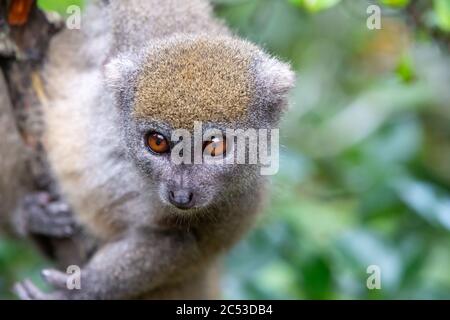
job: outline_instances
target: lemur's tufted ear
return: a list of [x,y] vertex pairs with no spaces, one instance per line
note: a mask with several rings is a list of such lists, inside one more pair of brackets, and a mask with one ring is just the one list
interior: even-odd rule
[[123,89],[123,87],[129,85],[131,77],[135,74],[138,68],[138,64],[137,60],[135,56],[131,54],[122,53],[108,61],[104,66],[104,77],[106,85],[111,88],[116,89]]
[[271,108],[277,109],[271,111],[281,111],[287,104],[287,95],[290,89],[294,87],[295,79],[295,74],[289,65],[273,57],[265,56],[259,62],[257,79],[259,90],[262,90],[261,95],[264,100],[262,103],[267,105]]

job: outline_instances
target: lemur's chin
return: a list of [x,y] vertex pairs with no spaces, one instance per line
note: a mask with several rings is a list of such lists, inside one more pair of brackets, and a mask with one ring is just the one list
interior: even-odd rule
[[205,204],[195,203],[192,205],[175,205],[169,201],[165,201],[167,205],[171,210],[174,213],[182,215],[200,214],[210,209],[210,207],[209,203]]

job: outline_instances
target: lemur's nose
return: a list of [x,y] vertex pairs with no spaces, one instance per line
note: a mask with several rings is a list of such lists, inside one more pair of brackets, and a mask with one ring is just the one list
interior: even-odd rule
[[193,193],[189,190],[186,190],[182,189],[180,190],[173,190],[169,191],[169,201],[175,206],[181,209],[188,209],[192,207],[194,203],[194,197]]

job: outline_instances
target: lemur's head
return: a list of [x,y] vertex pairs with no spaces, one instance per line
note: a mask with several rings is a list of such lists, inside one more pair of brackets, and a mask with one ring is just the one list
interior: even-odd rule
[[[106,65],[105,76],[108,86],[115,91],[116,101],[126,122],[125,142],[130,153],[143,175],[147,176],[155,187],[163,205],[173,206],[179,209],[191,209],[196,210],[223,203],[228,195],[253,187],[260,174],[258,164],[229,164],[228,159],[237,153],[231,146],[232,142],[226,135],[226,129],[275,129],[286,104],[286,96],[294,81],[294,76],[289,66],[271,57],[254,45],[242,40],[231,37],[188,36],[184,35],[154,43],[137,53],[124,53],[113,59]],[[201,141],[195,139],[194,125],[195,121],[203,133],[209,129],[216,129],[216,134],[208,136]],[[226,159],[220,164],[201,162],[202,157]],[[185,129],[176,138],[172,136],[178,129]],[[184,162],[174,161],[174,151],[178,158],[183,157]],[[200,152],[200,159],[193,155]]]

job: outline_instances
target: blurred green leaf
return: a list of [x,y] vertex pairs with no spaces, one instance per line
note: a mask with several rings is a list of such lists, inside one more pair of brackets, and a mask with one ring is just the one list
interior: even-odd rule
[[301,6],[310,12],[316,12],[324,10],[332,7],[340,2],[342,0],[288,0],[295,5]]
[[414,78],[415,77],[414,70],[413,61],[411,57],[406,55],[404,55],[400,60],[397,66],[396,71],[396,72],[401,79],[405,82],[411,82]]
[[404,7],[410,3],[410,0],[380,0],[382,4],[389,6],[396,7]]
[[402,179],[394,182],[394,186],[402,200],[413,210],[429,222],[440,226],[450,231],[450,196],[447,196],[444,190],[440,190],[436,187],[428,183],[411,179]]
[[330,262],[319,256],[317,256],[307,261],[302,267],[301,270],[303,281],[302,283],[305,288],[305,292],[308,299],[328,299],[332,297],[332,274],[330,268]]
[[81,9],[84,5],[85,1],[90,1],[88,0],[38,0],[38,6],[44,10],[49,11],[53,11],[57,12],[62,15],[67,15],[67,8],[72,5],[75,5],[80,7]]

